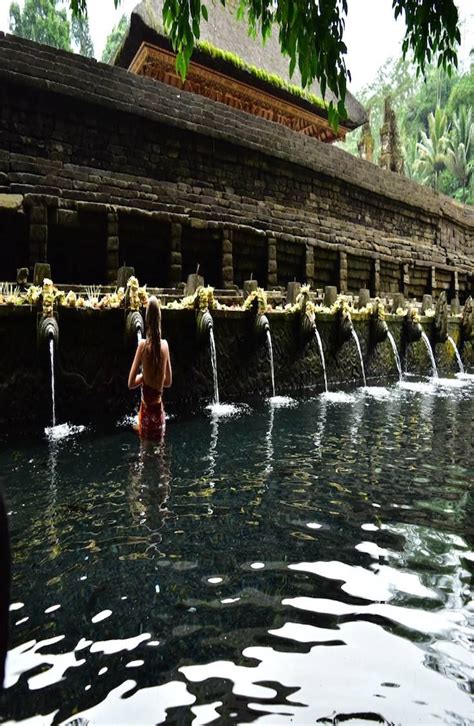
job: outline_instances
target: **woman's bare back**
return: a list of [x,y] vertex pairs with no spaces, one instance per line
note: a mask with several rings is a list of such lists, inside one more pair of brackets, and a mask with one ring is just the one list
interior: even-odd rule
[[150,344],[147,339],[143,345],[142,369],[143,371],[143,382],[148,386],[160,392],[164,389],[162,388],[171,386],[171,369],[168,342],[165,340],[161,340],[161,354],[159,364],[155,369],[152,364],[152,356]]

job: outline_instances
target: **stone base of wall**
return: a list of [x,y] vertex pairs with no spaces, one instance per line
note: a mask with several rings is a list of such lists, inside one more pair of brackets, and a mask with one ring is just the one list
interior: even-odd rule
[[[62,308],[58,312],[59,340],[55,369],[57,422],[98,424],[103,421],[113,422],[132,412],[138,404],[139,394],[127,389],[127,378],[134,352],[124,344],[125,319],[123,310],[85,311]],[[0,307],[0,367],[2,371],[0,390],[0,430],[13,426],[41,428],[51,424],[50,362],[47,350],[39,351],[37,344],[38,314],[31,309]],[[271,384],[268,354],[264,343],[257,344],[253,336],[253,319],[250,314],[239,311],[217,311],[213,313],[221,401],[240,401],[271,396]],[[169,340],[173,367],[173,386],[165,395],[167,409],[175,412],[192,411],[212,400],[212,371],[208,344],[197,341],[195,314],[191,311],[174,311],[164,309],[163,314],[163,336]],[[323,390],[323,372],[315,339],[306,344],[300,340],[297,314],[269,313],[274,353],[276,392],[282,395],[312,395]],[[345,385],[358,386],[362,383],[358,354],[352,339],[336,348],[334,322],[326,318],[317,321],[325,352],[329,387],[334,391]],[[360,338],[368,383],[385,384],[397,381],[397,371],[389,341],[371,347],[368,321],[355,321],[354,326]],[[430,374],[430,362],[422,341],[407,347],[408,371],[421,375]],[[450,343],[435,345],[435,354],[441,376],[457,372],[457,364]],[[401,322],[390,320],[389,325],[401,354],[404,350]],[[465,366],[474,365],[474,346],[470,342],[460,346]],[[460,328],[456,319],[450,319],[449,332],[460,343]],[[432,322],[423,324],[428,335],[433,336]]]

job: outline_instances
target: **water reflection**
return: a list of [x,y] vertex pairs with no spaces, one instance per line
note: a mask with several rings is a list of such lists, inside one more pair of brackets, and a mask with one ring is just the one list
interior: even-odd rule
[[468,379],[460,388],[390,389],[390,398],[369,390],[337,399],[324,396],[290,407],[265,405],[231,418],[206,417],[170,425],[164,446],[144,445],[128,431],[95,438],[91,432],[46,446],[25,446],[0,455],[0,475],[6,479],[15,563],[12,616],[12,645],[7,666],[8,686],[1,705],[3,718],[18,721],[41,715],[44,723],[64,723],[76,716],[94,723],[216,722],[322,723],[344,718],[401,723],[468,723],[473,711],[469,696],[470,639],[473,635],[468,591],[474,564],[472,545],[472,443],[465,429],[473,414],[472,384]]

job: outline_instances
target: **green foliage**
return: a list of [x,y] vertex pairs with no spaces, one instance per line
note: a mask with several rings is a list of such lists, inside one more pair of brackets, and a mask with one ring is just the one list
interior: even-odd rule
[[[474,126],[472,108],[474,104],[474,65],[466,72],[449,76],[441,67],[427,66],[425,79],[416,77],[413,66],[406,61],[391,59],[380,68],[374,81],[361,92],[360,99],[370,113],[371,128],[375,143],[374,159],[378,159],[380,152],[380,129],[383,122],[384,97],[390,93],[397,119],[405,162],[405,175],[417,182],[428,185],[463,202],[473,203]],[[353,155],[358,155],[358,143],[360,130],[347,135],[345,143],[339,145]],[[430,128],[430,116],[435,122],[436,108],[443,109],[445,120],[444,134],[439,129]]]
[[11,3],[9,11],[10,21],[9,26],[11,32],[15,35],[55,47],[71,51],[70,34],[70,26],[65,9],[59,9],[57,0],[26,0],[22,10],[16,2]]
[[[304,88],[317,79],[324,99],[329,89],[339,101],[329,103],[327,108],[330,125],[337,126],[338,120],[346,117],[345,100],[347,80],[351,78],[345,62],[347,50],[343,37],[349,0],[313,0],[309,2],[302,0],[238,0],[237,17],[247,23],[250,36],[260,36],[264,43],[273,29],[277,30],[281,51],[288,57],[290,77],[298,65]],[[423,73],[427,64],[437,57],[440,66],[449,73],[457,66],[456,47],[460,40],[457,9],[454,0],[423,1],[417,0],[391,0],[395,18],[402,14],[405,18],[406,30],[403,46],[403,57],[411,52],[419,70]],[[164,0],[163,11],[164,27],[177,54],[176,69],[184,80],[193,50],[200,38],[201,21],[207,22],[212,8],[199,0]],[[87,6],[87,0],[68,0],[74,14],[85,13]],[[121,0],[113,0],[116,8]],[[223,6],[227,0],[220,0]]]
[[73,41],[77,47],[80,54],[86,57],[94,57],[94,49],[92,40],[90,34],[89,24],[87,15],[75,16],[73,14],[71,25],[71,36]]
[[283,79],[275,74],[271,74],[264,70],[253,65],[247,63],[235,54],[228,51],[223,51],[207,41],[197,41],[196,48],[214,58],[219,59],[231,64],[236,67],[249,73],[259,79],[288,92],[323,108],[327,107],[327,103],[317,96],[305,90],[298,86],[288,83]]
[[112,63],[116,54],[119,49],[124,38],[128,27],[128,23],[126,15],[123,15],[118,23],[107,37],[101,60],[106,63]]
[[435,114],[431,113],[428,118],[428,122],[429,130],[428,134],[424,131],[420,132],[421,139],[417,146],[419,163],[420,168],[422,172],[431,183],[434,189],[438,191],[438,178],[439,174],[445,167],[446,152],[448,143],[447,132],[447,118],[445,112],[438,106],[436,109]]

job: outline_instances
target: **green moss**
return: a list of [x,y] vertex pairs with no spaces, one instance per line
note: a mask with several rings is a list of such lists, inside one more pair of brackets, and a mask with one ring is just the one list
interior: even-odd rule
[[195,46],[199,51],[204,53],[215,59],[219,59],[231,64],[238,69],[245,71],[257,78],[269,84],[285,91],[323,109],[327,108],[329,104],[317,96],[293,84],[289,83],[276,74],[269,73],[262,69],[247,63],[238,56],[230,52],[221,50],[212,44],[206,41],[198,41]]

